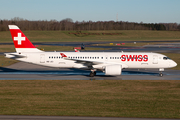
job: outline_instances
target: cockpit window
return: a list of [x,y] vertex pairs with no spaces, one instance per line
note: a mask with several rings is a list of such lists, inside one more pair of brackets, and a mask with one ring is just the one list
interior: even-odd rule
[[163,57],[163,60],[167,60],[171,58],[168,57]]

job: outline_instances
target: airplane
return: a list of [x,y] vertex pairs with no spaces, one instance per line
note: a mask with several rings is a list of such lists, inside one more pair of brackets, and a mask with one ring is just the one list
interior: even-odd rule
[[78,50],[85,50],[85,46],[82,42],[81,47],[74,47],[74,51],[77,52],[81,52]]
[[24,34],[19,28],[18,26],[14,25],[8,25],[9,28],[11,33],[12,39],[13,40],[16,52],[10,53],[4,53],[7,58],[9,58],[21,61],[39,65],[51,67],[66,68],[74,68],[81,69],[90,70],[90,77],[94,77],[96,75],[96,71],[101,71],[105,73],[105,75],[113,75],[111,76],[121,75],[122,71],[122,69],[134,68],[141,69],[156,68],[160,70],[159,76],[163,76],[162,70],[163,72],[165,68],[170,68],[174,67],[178,64],[177,63],[173,61],[173,60],[162,54],[150,52],[122,52],[124,51],[118,52],[55,52],[57,51],[51,52],[47,52],[37,49]]

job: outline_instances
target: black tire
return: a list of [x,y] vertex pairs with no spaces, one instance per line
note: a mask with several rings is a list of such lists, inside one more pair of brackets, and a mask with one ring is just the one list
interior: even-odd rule
[[96,76],[96,71],[94,71],[94,76]]
[[90,77],[94,77],[95,73],[94,75],[94,72],[90,72],[90,76],[89,74]]
[[159,76],[162,77],[163,77],[163,73],[159,73]]

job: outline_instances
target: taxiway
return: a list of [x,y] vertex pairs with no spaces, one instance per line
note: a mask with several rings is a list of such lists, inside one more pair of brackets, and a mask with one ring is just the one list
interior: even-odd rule
[[122,71],[122,75],[116,76],[105,76],[104,73],[100,72],[97,72],[97,75],[94,77],[89,77],[89,75],[90,71],[86,71],[77,69],[66,69],[52,68],[36,65],[23,62],[19,62],[17,63],[16,63],[7,67],[1,67],[0,70],[0,80],[180,80],[180,70],[173,70],[167,69],[163,72],[164,76],[163,77],[159,77],[159,73],[158,69],[125,69]]

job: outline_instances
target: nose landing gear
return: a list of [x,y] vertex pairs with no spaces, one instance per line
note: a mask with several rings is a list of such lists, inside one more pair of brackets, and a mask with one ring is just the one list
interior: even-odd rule
[[160,77],[163,77],[163,73],[161,71],[159,74]]
[[160,71],[159,76],[162,77],[163,77],[163,75],[162,71],[164,71],[164,68],[160,68],[159,71]]

